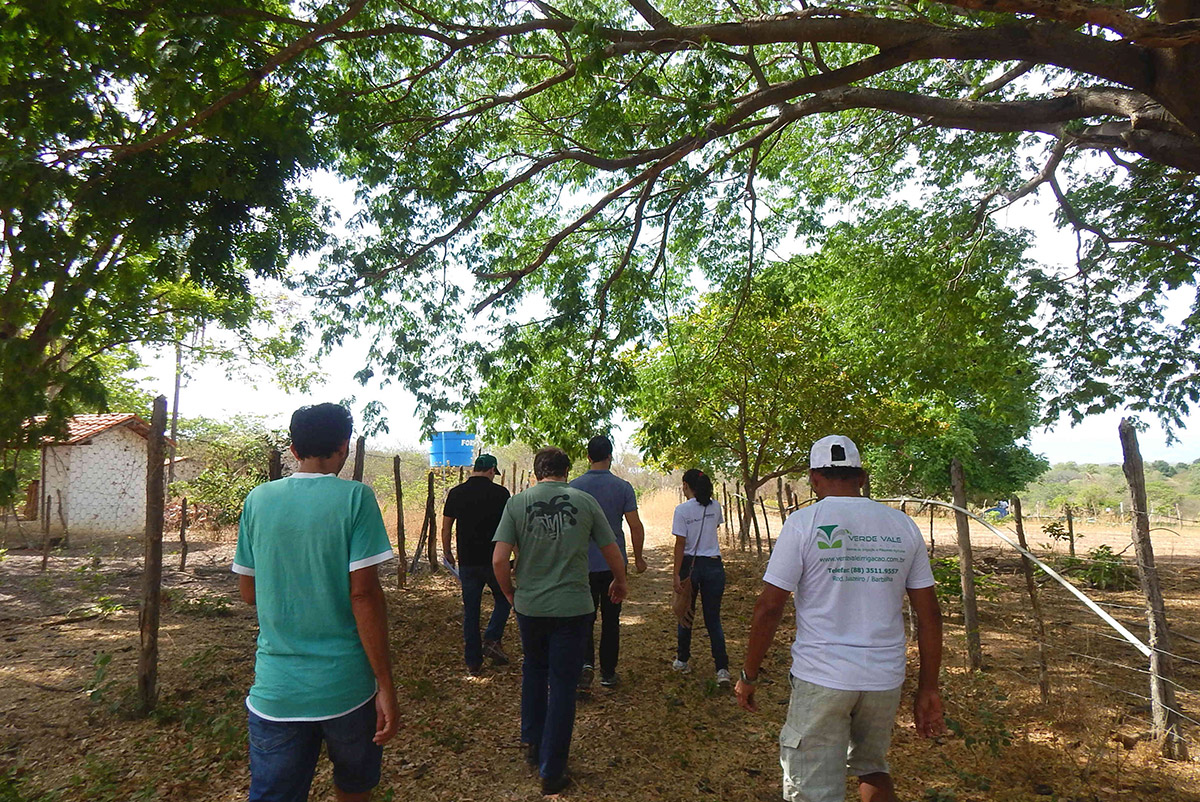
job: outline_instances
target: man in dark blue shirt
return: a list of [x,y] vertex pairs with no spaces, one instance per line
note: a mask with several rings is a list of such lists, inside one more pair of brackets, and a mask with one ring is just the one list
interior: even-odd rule
[[[647,566],[643,557],[644,527],[638,514],[636,496],[631,483],[611,473],[613,446],[609,437],[597,436],[588,442],[589,471],[570,482],[570,486],[585,491],[597,499],[615,536],[622,556],[628,559],[621,519],[628,523],[637,574],[644,572]],[[614,577],[594,543],[589,549],[589,576],[593,601],[598,609],[602,623],[599,653],[602,687],[614,687],[620,682],[616,670],[619,653],[619,623],[621,604],[611,602],[607,591]],[[579,684],[581,691],[589,688],[593,677],[596,652],[594,634],[595,612],[589,627],[586,661]]]

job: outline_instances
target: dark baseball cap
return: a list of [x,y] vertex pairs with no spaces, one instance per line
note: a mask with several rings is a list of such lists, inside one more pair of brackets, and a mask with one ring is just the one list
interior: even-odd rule
[[486,471],[492,469],[499,471],[498,461],[495,457],[489,454],[480,454],[475,460],[473,467],[473,471],[480,472]]

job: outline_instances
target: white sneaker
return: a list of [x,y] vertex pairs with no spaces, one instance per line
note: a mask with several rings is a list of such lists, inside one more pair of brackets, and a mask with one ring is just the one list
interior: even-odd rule
[[721,669],[716,672],[716,679],[719,686],[724,687],[729,687],[732,681],[732,677],[728,669]]
[[688,662],[675,659],[672,664],[672,669],[677,672],[684,673],[690,673],[690,668]]

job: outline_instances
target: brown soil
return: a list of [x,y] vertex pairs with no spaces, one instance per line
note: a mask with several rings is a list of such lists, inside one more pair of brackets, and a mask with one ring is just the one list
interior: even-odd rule
[[[149,720],[129,719],[120,704],[135,684],[140,546],[134,541],[107,541],[52,555],[43,575],[38,554],[9,551],[0,572],[0,800],[212,800],[244,799],[247,782],[243,697],[253,675],[254,612],[236,601],[236,583],[227,568],[233,545],[227,536],[192,546],[187,573],[172,570],[178,559],[169,543],[164,581],[169,593],[162,626],[159,709]],[[997,585],[994,599],[980,602],[987,670],[974,674],[964,671],[960,615],[948,604],[944,698],[961,734],[928,742],[915,737],[907,711],[900,714],[891,756],[900,798],[933,802],[976,800],[1144,800],[1200,802],[1200,765],[1165,761],[1143,734],[1148,728],[1147,685],[1142,657],[1063,591],[1044,583],[1052,700],[1038,700],[1034,630],[1018,562],[980,534],[981,556]],[[714,683],[704,630],[697,629],[692,675],[671,673],[675,630],[668,609],[672,492],[645,500],[650,572],[633,578],[623,618],[621,685],[613,691],[597,687],[579,706],[570,766],[576,781],[566,798],[585,800],[771,800],[780,798],[776,738],[787,705],[788,619],[768,659],[758,715],[746,714]],[[399,590],[393,566],[385,571],[403,728],[387,749],[378,800],[533,800],[541,797],[518,748],[519,640],[512,621],[504,639],[515,664],[469,679],[462,665],[457,585],[445,573],[417,575]],[[1200,566],[1180,548],[1162,565],[1184,713],[1200,720]],[[735,669],[740,664],[763,563],[758,557],[726,545],[728,584],[723,619]],[[1088,591],[1126,623],[1142,622],[1137,591]],[[312,798],[332,799],[330,769],[321,766]],[[954,542],[947,522],[937,521],[938,551]],[[1185,726],[1193,752],[1200,752],[1200,726]],[[1086,530],[1081,552],[1102,541]]]

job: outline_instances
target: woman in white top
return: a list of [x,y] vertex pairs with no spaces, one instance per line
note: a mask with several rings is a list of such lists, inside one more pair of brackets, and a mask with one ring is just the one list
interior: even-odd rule
[[[690,469],[683,474],[682,490],[687,500],[675,508],[672,531],[676,538],[674,553],[674,583],[677,592],[682,592],[682,579],[691,576],[692,594],[691,603],[694,611],[697,594],[701,600],[704,623],[709,635],[718,683],[724,687],[730,684],[729,662],[720,617],[721,601],[725,586],[725,574],[721,560],[717,529],[723,521],[720,505],[713,497],[713,483],[705,473],[697,469]],[[677,656],[672,666],[675,671],[690,672],[689,665],[692,629],[679,626],[677,630]]]

